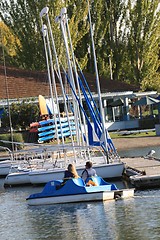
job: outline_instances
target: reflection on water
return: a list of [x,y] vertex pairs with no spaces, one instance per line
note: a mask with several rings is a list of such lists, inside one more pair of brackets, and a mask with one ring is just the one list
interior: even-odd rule
[[160,146],[151,146],[153,147],[149,147],[137,148],[129,149],[118,151],[119,155],[122,157],[137,157],[146,156],[150,150],[153,150],[151,149],[155,150],[155,152],[154,157],[159,158],[160,158]]
[[134,240],[141,239],[159,239],[160,225],[160,190],[144,191],[137,191],[134,198],[125,200],[102,202],[66,204],[61,204],[50,206],[28,207],[25,198],[32,193],[40,192],[42,188],[40,187],[21,187],[4,189],[1,179],[0,200],[0,227],[1,239],[6,240],[15,240],[20,239],[27,240],[46,239],[50,240],[59,239],[59,240],[64,239],[69,240],[73,239],[80,240],[90,239],[97,240],[125,240],[130,239]]

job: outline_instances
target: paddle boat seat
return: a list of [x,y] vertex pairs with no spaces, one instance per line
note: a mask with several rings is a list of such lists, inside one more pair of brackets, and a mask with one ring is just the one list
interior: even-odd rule
[[82,187],[86,186],[86,185],[83,179],[81,178],[74,178],[72,179],[74,183],[78,186],[82,186]]
[[117,190],[117,188],[115,184],[111,184],[107,182],[102,178],[98,176],[94,176],[96,177],[88,177],[85,182],[86,184],[86,186],[101,186],[106,185],[104,186],[109,185],[111,186],[111,190]]

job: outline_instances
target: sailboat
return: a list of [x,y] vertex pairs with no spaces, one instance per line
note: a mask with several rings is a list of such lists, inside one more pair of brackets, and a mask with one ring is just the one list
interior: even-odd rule
[[[44,184],[54,179],[55,180],[62,179],[64,171],[69,163],[74,163],[76,167],[77,171],[80,176],[85,166],[86,161],[91,160],[98,175],[105,179],[109,179],[122,177],[125,165],[120,159],[120,158],[105,126],[103,114],[99,83],[98,74],[97,75],[97,83],[99,99],[100,111],[98,109],[83,73],[75,59],[68,23],[67,14],[67,9],[62,7],[60,14],[56,19],[57,24],[60,24],[60,30],[61,28],[65,49],[65,55],[67,56],[68,72],[65,69],[63,65],[60,66],[66,79],[71,92],[71,96],[72,102],[69,102],[69,97],[65,90],[62,78],[58,56],[55,45],[52,31],[49,16],[49,8],[47,6],[41,10],[40,14],[45,52],[50,90],[52,110],[54,107],[55,103],[57,107],[57,112],[52,112],[53,116],[52,119],[43,120],[40,124],[39,133],[40,140],[44,140],[42,132],[43,132],[46,122],[54,123],[54,127],[50,127],[50,124],[46,125],[49,131],[53,130],[48,136],[52,139],[56,138],[58,145],[43,145],[46,151],[52,150],[54,153],[53,162],[52,166],[48,168],[29,171],[28,175],[31,184]],[[67,131],[70,143],[66,143],[63,131],[63,120],[60,114],[59,102],[56,85],[55,76],[55,72],[61,87],[62,93],[66,116],[65,123],[67,122],[68,131]],[[83,105],[82,94],[88,109],[88,114]],[[95,60],[95,67],[97,71],[96,58]],[[74,132],[72,130],[74,122]],[[80,75],[78,73],[77,68],[79,69]],[[55,63],[53,67],[53,58]],[[70,112],[72,112],[72,117],[70,116]],[[91,33],[92,39],[93,41],[93,37]]]
[[[67,9],[62,7],[60,15],[56,18],[56,22],[61,24],[60,25],[64,41],[67,59],[68,67],[68,72],[62,67],[69,86],[70,87],[73,100],[73,105],[72,109],[75,126],[77,143],[76,144],[72,142],[70,146],[65,147],[65,151],[73,149],[73,156],[66,159],[64,158],[64,164],[61,168],[57,169],[57,168],[41,171],[33,171],[29,173],[31,183],[36,184],[41,183],[45,183],[53,179],[63,179],[63,173],[67,163],[74,162],[79,175],[81,175],[86,160],[85,155],[88,150],[87,158],[93,161],[97,174],[103,178],[112,178],[121,177],[124,170],[124,163],[120,161],[120,159],[108,132],[105,128],[103,117],[102,110],[99,112],[88,85],[82,71],[78,65],[81,75],[79,77],[77,70],[77,66],[74,55],[69,29],[67,15]],[[46,54],[46,59],[48,70],[49,68],[49,59],[51,60],[50,65],[52,66],[52,59],[49,45],[51,41],[57,68],[55,71],[59,73],[57,76],[60,82],[62,90],[64,101],[64,105],[68,97],[64,90],[64,85],[63,87],[59,64],[50,22],[49,17],[49,8],[45,6],[42,10],[40,14],[41,22]],[[92,122],[92,124],[84,109],[81,97],[82,93],[88,108]],[[101,154],[97,157],[98,156],[91,157],[90,152],[96,152],[97,154],[97,149],[101,149]],[[42,22],[44,17],[47,23],[48,23],[48,27]],[[100,95],[100,88],[98,84],[98,91]],[[100,104],[101,102],[101,97],[99,95]],[[62,150],[64,145],[62,140]],[[82,160],[81,155],[85,156]],[[60,120],[61,129],[63,123],[62,124]],[[63,162],[62,159],[57,161]],[[49,34],[51,39],[49,41]],[[50,77],[50,70],[49,72],[49,79]],[[78,89],[78,93],[76,87],[76,85]],[[76,150],[76,146],[79,146]],[[89,15],[90,17],[90,10]],[[70,44],[69,46],[68,41]],[[71,136],[72,139],[72,133]]]

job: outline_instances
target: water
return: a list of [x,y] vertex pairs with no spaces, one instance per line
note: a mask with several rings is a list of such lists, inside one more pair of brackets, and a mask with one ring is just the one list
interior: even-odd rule
[[[136,197],[124,200],[88,203],[61,204],[49,206],[29,207],[26,202],[26,197],[33,193],[40,192],[43,187],[18,187],[3,189],[3,183],[4,179],[0,179],[0,239],[7,240],[45,240],[43,239],[52,240],[62,239],[69,240],[133,240],[145,240],[160,239],[160,189],[152,190],[138,191],[134,192]],[[154,149],[156,152],[157,158],[160,153],[159,147],[147,148],[140,148],[139,151],[133,149],[131,150],[120,152],[120,156],[143,156],[147,154],[149,150]],[[114,182],[118,188],[123,188],[128,187],[125,182]]]
[[146,156],[150,150],[155,150],[155,154],[153,156],[157,158],[160,158],[160,146],[154,146],[150,147],[152,146],[148,147],[128,149],[119,151],[118,152],[121,157],[139,157]]
[[160,190],[137,191],[134,198],[123,200],[102,202],[88,203],[61,204],[50,206],[28,207],[25,198],[33,193],[42,191],[42,187],[19,187],[4,189],[3,186],[3,180],[0,180],[0,239],[7,240],[15,240],[19,239],[28,240],[44,239],[51,240],[63,239],[68,240],[76,239],[77,240],[104,240],[126,240],[128,239],[133,240],[160,239]]

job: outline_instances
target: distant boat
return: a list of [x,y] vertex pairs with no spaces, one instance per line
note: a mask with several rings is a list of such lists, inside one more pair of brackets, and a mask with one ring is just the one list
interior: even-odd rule
[[93,177],[95,178],[90,178],[89,177],[88,182],[92,183],[92,185],[88,185],[80,178],[75,179],[75,178],[67,180],[63,185],[61,181],[51,181],[47,183],[41,193],[36,193],[31,195],[26,199],[28,205],[48,205],[53,204],[70,203],[77,202],[100,201],[112,200],[116,199],[133,197],[134,195],[134,190],[132,189],[128,189],[118,190],[118,189],[115,184],[111,184],[106,182],[100,177]]
[[[82,157],[79,153],[79,147],[75,147],[75,153],[77,154],[75,157],[71,146],[67,145],[65,147],[62,145],[54,145],[49,146],[45,146],[40,148],[30,149],[30,151],[34,156],[38,151],[38,154],[47,154],[51,155],[47,159],[43,158],[39,159],[27,160],[28,164],[24,167],[13,169],[14,172],[10,172],[6,177],[4,181],[4,186],[11,186],[29,184],[38,185],[45,184],[49,181],[54,180],[52,179],[58,180],[63,178],[64,172],[68,164],[71,163],[75,164],[77,170],[80,177],[85,167],[86,160],[83,155],[86,153],[87,148],[82,149],[84,150]],[[103,177],[104,179],[108,179],[121,178],[124,170],[124,162],[105,163],[105,156],[103,156],[102,152],[97,149],[99,148],[95,147],[90,149],[93,156],[90,156],[89,160],[93,161],[94,168],[99,176]],[[19,153],[21,156],[22,152],[20,151],[15,154],[17,155],[17,157]],[[27,154],[27,150],[23,152]],[[26,160],[22,160],[22,162]],[[33,165],[32,163],[33,160]]]
[[[51,169],[45,170],[47,169],[37,170],[29,171],[30,183],[34,185],[44,184],[53,179],[58,180],[58,179],[62,179],[64,174],[65,168],[60,168],[62,169],[54,168],[56,169]],[[111,179],[117,178],[121,178],[124,170],[124,165],[122,162],[121,164],[117,163],[114,164],[101,164],[94,165],[94,168],[98,174],[104,178]],[[84,171],[84,167],[77,167],[77,171],[81,176],[83,169]]]
[[3,160],[5,161],[0,161],[0,176],[3,177],[7,176],[9,173],[12,165],[10,160]]
[[29,171],[31,170],[23,170],[15,172],[8,173],[8,174],[5,179],[4,182],[4,187],[12,186],[25,185],[30,185],[31,183],[30,184]]

